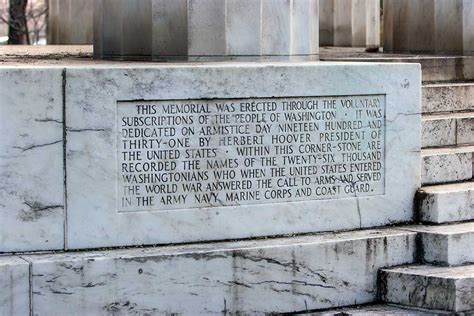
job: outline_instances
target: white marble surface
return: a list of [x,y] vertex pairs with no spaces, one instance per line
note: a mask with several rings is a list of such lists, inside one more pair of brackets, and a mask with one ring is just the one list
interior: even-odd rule
[[470,180],[472,177],[472,161],[474,146],[465,146],[461,147],[453,147],[435,148],[423,149],[422,154],[422,168],[421,181],[423,185],[435,184],[439,183],[439,184],[466,180]]
[[[474,109],[474,84],[470,83],[445,83],[443,84],[428,84],[423,86],[422,91],[422,98],[423,112],[426,113],[447,112],[462,111],[466,112]],[[448,80],[446,79],[440,79],[441,80]]]
[[462,221],[474,219],[474,182],[465,182],[463,183],[459,183],[426,187],[423,188],[420,203],[420,208],[418,216],[421,221],[427,222],[438,223]]
[[0,256],[0,315],[30,315],[29,265],[27,261],[17,257],[4,257]]
[[418,232],[420,237],[422,249],[418,250],[423,257],[423,262],[431,264],[447,266],[455,266],[467,264],[474,262],[474,253],[470,250],[474,244],[474,222],[463,223],[448,225],[424,226],[415,226],[406,228],[412,231]]
[[455,312],[471,311],[474,303],[474,298],[472,290],[474,286],[474,265],[461,266],[455,267],[442,267],[423,265],[407,266],[397,267],[390,269],[382,269],[380,275],[381,283],[381,298],[384,302],[424,308],[445,310]]
[[[301,63],[247,63],[194,65],[163,65],[140,67],[115,66],[82,68],[73,66],[67,70],[66,90],[67,160],[68,213],[67,230],[67,248],[81,248],[194,241],[273,235],[300,232],[311,232],[374,226],[410,220],[412,216],[413,196],[420,183],[420,66],[407,64]],[[379,196],[260,205],[125,213],[117,213],[116,164],[116,131],[116,100],[154,100],[177,99],[315,96],[330,95],[363,95],[367,94],[386,94],[386,146],[385,195]]]
[[15,68],[1,67],[0,72],[0,132],[2,136],[0,143],[0,252],[25,251],[31,250],[60,249],[64,247],[64,186],[63,163],[62,80],[60,68],[41,69],[37,68]]
[[232,313],[257,314],[301,311],[372,302],[376,299],[377,272],[379,268],[413,262],[415,253],[415,233],[387,229],[288,238],[139,249],[30,256],[26,257],[31,262],[33,314],[43,315],[58,314],[79,315],[114,314],[167,314],[176,313],[186,315]]

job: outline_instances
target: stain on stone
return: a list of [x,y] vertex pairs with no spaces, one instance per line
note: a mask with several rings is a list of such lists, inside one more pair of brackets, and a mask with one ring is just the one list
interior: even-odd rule
[[24,222],[28,222],[35,221],[46,215],[55,209],[61,208],[62,209],[64,205],[54,205],[56,204],[48,205],[44,204],[38,201],[32,201],[26,200],[22,203],[28,207],[28,209],[23,209],[19,211],[18,216],[19,219]]

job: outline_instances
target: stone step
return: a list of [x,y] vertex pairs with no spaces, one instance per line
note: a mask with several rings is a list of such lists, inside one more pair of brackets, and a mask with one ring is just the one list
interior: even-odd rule
[[409,307],[393,304],[376,304],[372,305],[366,305],[349,307],[323,311],[300,313],[295,315],[327,316],[348,316],[357,315],[364,316],[370,315],[374,316],[378,315],[391,316],[401,315],[402,316],[431,316],[435,314],[438,315],[452,315],[452,313],[448,311],[423,309],[421,308]]
[[473,165],[472,153],[474,150],[474,146],[461,146],[457,147],[448,147],[436,148],[422,149],[421,154],[422,158],[421,175],[422,185],[447,183],[467,180],[471,179],[473,175]]
[[436,147],[462,145],[474,145],[474,112],[464,112],[428,114],[422,116],[422,147]]
[[362,62],[381,62],[385,63],[389,62],[402,63],[416,63],[421,65],[422,71],[422,78],[423,82],[451,82],[455,81],[459,82],[463,81],[474,80],[474,56],[439,55],[427,54],[422,55],[418,54],[396,54],[384,53],[381,51],[374,53],[369,53],[365,52],[365,48],[347,47],[320,47],[320,61],[327,61]]
[[463,182],[443,185],[429,186],[422,187],[417,194],[417,207],[416,216],[418,221],[429,223],[442,223],[474,220],[474,182]]
[[474,221],[458,224],[429,226],[421,225],[407,227],[406,229],[417,232],[419,237],[419,253],[421,262],[439,265],[448,266],[460,265],[474,263],[474,231]]
[[458,111],[474,111],[474,83],[444,83],[442,84],[425,84],[422,88],[422,112],[427,113],[451,112]]
[[330,308],[374,302],[377,298],[377,271],[384,267],[412,263],[415,259],[416,232],[387,228],[337,233],[330,233],[281,238],[127,249],[100,251],[73,252],[20,256],[30,263],[30,272],[25,271],[26,276],[30,275],[32,306],[32,315],[63,315],[73,311],[79,315],[126,314],[223,314],[240,312],[244,314],[292,312]]
[[470,265],[453,267],[444,267],[424,265],[410,265],[384,269],[381,270],[379,276],[379,283],[380,297],[384,302],[431,309],[445,310],[455,312],[459,312],[474,311],[474,265]]

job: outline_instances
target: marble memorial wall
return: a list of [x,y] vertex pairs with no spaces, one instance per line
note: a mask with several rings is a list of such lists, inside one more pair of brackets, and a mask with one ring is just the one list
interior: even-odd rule
[[0,252],[63,249],[80,249],[149,244],[161,244],[218,240],[372,227],[407,221],[413,216],[413,197],[420,184],[420,66],[413,64],[279,62],[255,63],[221,63],[161,64],[157,63],[123,64],[106,67],[96,65],[63,67],[1,68],[0,84],[1,103],[0,130],[3,136],[0,175],[0,224]]

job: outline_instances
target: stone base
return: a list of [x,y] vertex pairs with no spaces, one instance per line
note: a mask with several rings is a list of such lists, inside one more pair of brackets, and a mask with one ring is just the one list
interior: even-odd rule
[[292,312],[330,308],[373,302],[377,296],[376,286],[377,272],[379,268],[415,262],[415,233],[394,229],[381,229],[295,237],[163,247],[91,252],[82,252],[42,255],[26,255],[18,257],[3,257],[10,262],[17,262],[9,269],[22,269],[22,273],[16,279],[14,288],[4,285],[10,274],[1,274],[0,282],[7,291],[2,291],[2,298],[14,295],[16,305],[11,310],[15,311],[28,306],[30,289],[32,294],[32,313],[36,315],[68,314],[91,315],[114,313],[162,314],[177,313],[189,314],[248,313]]
[[441,267],[421,265],[415,265],[413,266],[405,266],[381,270],[380,276],[381,296],[382,300],[386,302],[430,309],[437,309],[458,312],[474,311],[474,297],[473,293],[474,283],[474,265],[461,266],[455,267]]

